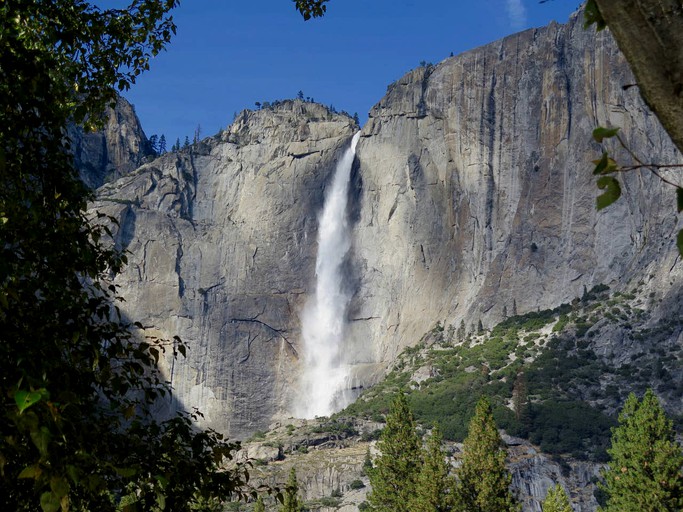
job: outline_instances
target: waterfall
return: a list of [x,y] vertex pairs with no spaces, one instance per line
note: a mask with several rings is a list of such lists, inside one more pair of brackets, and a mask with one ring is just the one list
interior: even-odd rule
[[342,266],[350,247],[350,230],[347,211],[349,181],[357,143],[360,135],[359,131],[354,136],[350,146],[337,164],[333,181],[325,194],[324,207],[318,219],[318,249],[316,263],[316,280],[315,295],[310,298],[301,314],[304,357],[305,366],[303,370],[300,393],[297,399],[296,415],[305,418],[312,418],[316,416],[327,416],[347,405],[348,401],[343,392],[348,389],[349,367],[342,364],[340,356],[344,340],[345,318],[350,296],[344,291]]

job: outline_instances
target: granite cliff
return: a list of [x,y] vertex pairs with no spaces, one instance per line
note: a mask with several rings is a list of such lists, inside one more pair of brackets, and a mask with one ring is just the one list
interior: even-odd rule
[[274,109],[255,112],[244,111],[228,130],[177,153],[167,153],[124,177],[99,189],[95,208],[120,218],[117,243],[130,253],[128,269],[116,279],[126,300],[125,310],[132,317],[155,328],[150,332],[170,338],[177,334],[190,345],[187,357],[165,368],[182,407],[198,406],[205,415],[204,424],[240,437],[267,426],[275,416],[287,413],[296,380],[300,346],[298,313],[306,297],[315,263],[316,212],[321,208],[322,192],[338,155],[358,128],[347,116],[336,115],[316,104],[288,100]]
[[[347,264],[348,286],[353,293],[345,362],[354,365],[356,387],[374,383],[404,348],[416,343],[435,324],[490,327],[504,318],[504,311],[525,313],[571,301],[601,282],[616,291],[637,288],[637,295],[648,298],[652,320],[679,316],[681,272],[673,237],[677,228],[673,191],[647,173],[624,176],[624,198],[603,212],[595,212],[596,189],[590,163],[602,150],[590,137],[596,125],[618,125],[632,150],[648,161],[681,161],[664,131],[639,98],[626,64],[609,35],[584,29],[576,16],[567,23],[524,32],[430,66],[415,69],[390,86],[363,128],[353,172],[350,219],[353,224],[353,247]],[[206,414],[204,424],[241,438],[288,415],[295,396],[301,349],[299,314],[314,281],[316,220],[335,160],[358,128],[352,120],[312,103],[286,101],[256,112],[244,111],[227,130],[179,152],[166,154],[132,171],[99,189],[95,207],[121,219],[116,243],[131,252],[127,269],[118,279],[128,314],[167,338],[177,334],[191,345],[187,357],[165,367],[181,406],[197,406]],[[621,329],[595,341],[605,359],[621,364],[640,349]],[[667,343],[681,349],[680,327],[668,334]],[[680,412],[680,403],[669,403],[670,410]]]
[[[669,139],[641,101],[633,79],[609,34],[584,29],[577,15],[566,25],[555,24],[517,34],[426,68],[417,68],[389,87],[387,94],[372,110],[358,146],[357,197],[359,214],[355,232],[354,259],[359,280],[352,319],[356,339],[373,340],[376,359],[388,362],[430,328],[437,318],[446,324],[464,321],[471,332],[479,320],[489,328],[514,309],[520,313],[554,307],[582,295],[583,289],[602,282],[617,290],[644,279],[643,292],[676,296],[680,290],[680,266],[674,244],[677,220],[673,209],[673,190],[648,173],[628,175],[623,182],[625,198],[599,213],[595,207],[596,188],[589,163],[603,151],[590,137],[595,126],[618,126],[631,149],[646,160],[671,163],[681,160]],[[617,160],[630,161],[621,151]]]

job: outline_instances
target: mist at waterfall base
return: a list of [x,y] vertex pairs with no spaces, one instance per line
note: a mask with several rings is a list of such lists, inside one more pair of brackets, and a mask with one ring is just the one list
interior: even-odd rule
[[318,219],[318,249],[316,263],[316,278],[315,295],[309,299],[301,314],[304,360],[300,389],[295,401],[294,414],[299,417],[312,418],[319,416],[328,416],[349,404],[351,397],[344,391],[349,389],[350,367],[342,363],[347,308],[351,297],[344,289],[343,265],[351,245],[351,236],[347,210],[349,181],[360,131],[354,135],[351,144],[337,164],[333,180],[325,196],[323,209]]

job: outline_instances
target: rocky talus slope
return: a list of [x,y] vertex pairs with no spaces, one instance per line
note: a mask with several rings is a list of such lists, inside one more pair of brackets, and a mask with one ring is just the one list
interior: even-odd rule
[[[300,489],[299,493],[306,509],[315,512],[357,512],[371,490],[366,463],[367,453],[372,457],[377,456],[376,441],[371,439],[375,431],[381,424],[364,421],[345,423],[327,423],[316,420],[292,420],[285,424],[275,424],[272,430],[249,441],[240,456],[249,457],[254,465],[251,472],[252,484],[283,488],[291,468],[295,468]],[[594,484],[600,468],[594,464],[572,460],[560,462],[544,454],[524,440],[504,435],[505,445],[509,455],[509,468],[513,477],[513,489],[526,512],[541,512],[541,504],[549,488],[559,482],[572,494],[575,512],[595,511]],[[444,449],[451,464],[457,468],[462,454],[462,443],[445,443]],[[247,512],[252,510],[252,504],[235,503],[230,510]],[[269,511],[278,509],[275,502],[271,500]]]

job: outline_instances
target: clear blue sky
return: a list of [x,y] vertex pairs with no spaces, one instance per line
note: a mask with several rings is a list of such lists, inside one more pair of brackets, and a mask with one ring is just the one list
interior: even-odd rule
[[[126,95],[135,106],[147,135],[165,133],[169,147],[177,137],[192,136],[196,126],[201,125],[202,137],[214,134],[231,123],[235,112],[254,107],[254,103],[295,97],[299,89],[317,101],[359,115],[363,123],[371,107],[380,100],[389,84],[423,61],[438,63],[452,53],[457,54],[527,28],[543,26],[552,20],[564,23],[580,3],[576,0],[553,0],[542,4],[537,0],[330,0],[326,17],[304,21],[295,10],[293,0],[183,0],[174,15],[179,32],[165,51],[151,62],[151,68]],[[113,1],[101,1],[100,5],[118,4]]]

